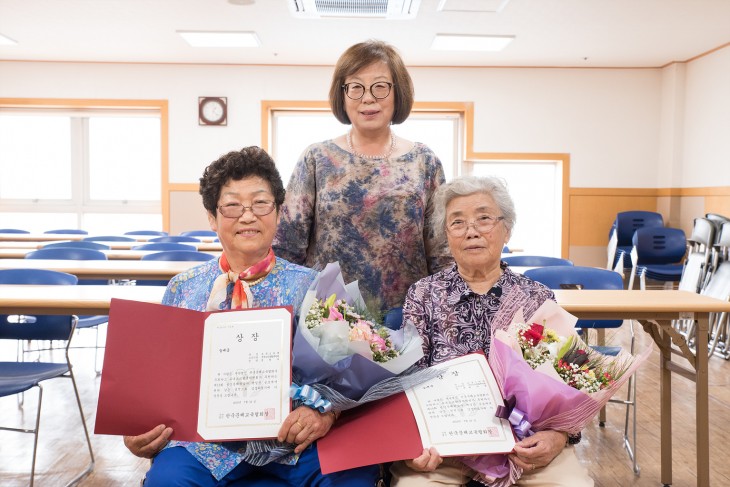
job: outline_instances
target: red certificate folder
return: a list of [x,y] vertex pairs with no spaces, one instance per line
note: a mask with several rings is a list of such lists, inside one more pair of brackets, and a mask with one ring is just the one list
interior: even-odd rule
[[422,453],[423,448],[417,424],[410,405],[405,393],[400,393],[381,400],[345,412],[332,429],[322,438],[317,441],[317,446],[322,473],[326,474],[347,469],[399,460],[414,459]]
[[[112,299],[111,303],[102,378],[100,387],[95,428],[95,434],[137,435],[148,431],[161,423],[173,428],[172,439],[184,441],[205,441],[197,432],[204,325],[206,319],[211,313],[155,304],[117,299]],[[292,307],[284,307],[292,314]]]
[[[515,439],[508,421],[494,419],[494,408],[503,404],[501,394],[483,354],[471,354],[434,366],[444,371],[436,378],[428,381],[407,392],[413,395],[413,402],[409,400],[406,393],[401,393],[346,412],[329,432],[317,442],[322,473],[328,473],[368,465],[416,458],[422,453],[425,441],[441,449],[442,455],[449,456],[464,454],[504,453],[512,449]],[[494,431],[487,442],[468,435],[458,438],[446,435],[452,428],[473,429],[468,423],[484,424],[485,418],[460,408],[464,405],[454,405],[460,413],[454,413],[460,424],[447,420],[440,424],[437,419],[431,424],[423,411],[430,404],[429,397],[437,401],[454,396],[454,391],[469,395],[467,390],[453,385],[458,383],[471,384],[480,376],[484,377],[494,402],[481,399],[475,409],[500,424]],[[422,428],[427,434],[422,438],[414,410],[419,411],[424,422]],[[484,395],[484,389],[477,389],[478,396]],[[471,421],[464,422],[464,415],[470,416]],[[462,368],[451,370],[451,366]],[[504,436],[500,437],[500,429]]]

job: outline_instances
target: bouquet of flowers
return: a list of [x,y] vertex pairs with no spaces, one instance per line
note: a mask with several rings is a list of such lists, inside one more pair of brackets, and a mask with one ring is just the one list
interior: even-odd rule
[[336,295],[332,294],[325,300],[315,299],[305,317],[305,323],[313,336],[322,338],[325,334],[328,327],[341,327],[343,331],[347,332],[349,341],[342,340],[339,344],[346,345],[348,352],[357,353],[380,363],[384,363],[399,356],[400,352],[394,348],[390,335],[390,331],[385,327],[366,319],[363,312],[358,313],[353,306],[349,304],[343,299],[337,299]]
[[[300,316],[294,338],[292,367],[295,382],[306,388],[315,390],[334,404],[336,410],[348,409],[363,403],[389,396],[430,378],[435,374],[429,371],[408,370],[423,356],[422,341],[414,325],[407,323],[399,330],[391,330],[367,319],[367,311],[356,282],[345,285],[338,263],[330,263],[321,271],[303,300]],[[299,398],[295,391],[292,397]]]
[[[521,439],[543,430],[555,430],[575,434],[584,428],[651,353],[651,345],[635,356],[623,351],[616,356],[606,356],[592,349],[577,335],[574,326],[577,319],[551,301],[546,301],[527,321],[523,319],[521,310],[511,310],[511,322],[509,316],[495,317],[493,325],[493,338],[488,358],[489,363],[500,387],[507,406],[497,413],[500,417],[509,418],[517,437]],[[497,487],[512,485],[523,473],[504,454],[462,457],[462,461],[477,472],[476,480]],[[509,296],[502,301],[511,301]]]

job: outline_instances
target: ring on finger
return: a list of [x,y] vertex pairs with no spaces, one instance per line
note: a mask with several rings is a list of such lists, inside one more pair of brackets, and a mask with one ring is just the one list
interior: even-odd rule
[[304,426],[298,419],[295,423],[300,426],[301,429],[304,429]]
[[536,465],[534,464],[535,463],[531,464],[531,470],[535,470],[536,469]]

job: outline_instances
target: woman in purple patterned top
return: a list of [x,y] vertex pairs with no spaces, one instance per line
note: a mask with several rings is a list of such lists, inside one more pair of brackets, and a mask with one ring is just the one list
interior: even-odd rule
[[450,260],[436,253],[429,223],[431,198],[437,187],[445,181],[441,162],[427,146],[397,137],[390,125],[402,123],[409,115],[414,97],[412,81],[400,57],[393,47],[379,41],[368,41],[351,46],[338,60],[333,77],[329,96],[332,112],[341,123],[353,125],[349,132],[334,139],[311,145],[305,150],[297,164],[288,186],[274,247],[276,254],[294,263],[321,270],[329,262],[339,261],[345,281],[358,280],[363,294],[371,311],[385,311],[401,306],[409,286],[419,279],[443,267]]
[[[511,317],[520,307],[528,317],[547,299],[555,300],[553,292],[544,286],[510,270],[501,260],[501,250],[509,240],[516,217],[513,202],[504,184],[497,178],[463,177],[441,186],[435,196],[433,222],[435,231],[448,245],[456,263],[441,271],[420,280],[409,289],[404,306],[404,318],[415,324],[424,340],[424,356],[420,365],[431,365],[476,351],[489,352],[495,317]],[[525,486],[549,485],[558,487],[593,486],[593,481],[578,461],[565,431],[539,431],[517,443],[510,457],[515,465],[524,471],[516,485]],[[455,458],[442,458],[435,449],[425,449],[419,457],[409,461],[395,463],[391,468],[394,487],[461,485],[468,483],[475,473]]]

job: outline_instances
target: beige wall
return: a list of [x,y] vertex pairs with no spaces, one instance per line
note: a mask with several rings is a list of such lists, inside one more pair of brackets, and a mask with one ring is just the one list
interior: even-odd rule
[[[730,89],[730,48],[725,48],[689,62],[659,69],[459,68],[412,67],[417,101],[474,102],[473,152],[561,153],[570,155],[569,218],[569,255],[592,261],[605,243],[609,225],[618,209],[636,209],[636,205],[658,208],[670,223],[688,229],[693,218],[707,211],[730,214]],[[10,62],[0,62],[0,98],[52,98],[160,99],[169,101],[169,139],[170,231],[208,227],[194,187],[204,167],[223,153],[246,145],[261,144],[261,100],[325,100],[332,67],[216,65],[174,65]],[[197,98],[201,96],[228,96],[229,124],[223,127],[200,127],[197,122]]]

